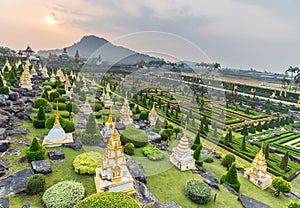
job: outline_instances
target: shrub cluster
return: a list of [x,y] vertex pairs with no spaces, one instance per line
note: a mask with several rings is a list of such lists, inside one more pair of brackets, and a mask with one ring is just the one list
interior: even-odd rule
[[106,208],[110,207],[119,208],[130,208],[141,208],[141,207],[137,200],[123,193],[119,192],[101,192],[103,193],[98,193],[91,195],[78,203],[74,208]]
[[82,132],[81,139],[82,143],[86,145],[98,145],[100,143],[101,137],[100,133],[98,132],[94,134],[91,134],[86,132]]
[[126,127],[126,129],[121,131],[121,140],[123,145],[127,144],[128,143],[133,143],[136,148],[143,147],[148,143],[148,138],[147,134],[143,131],[139,130],[135,128],[130,128]]
[[2,86],[4,87],[0,87],[0,94],[9,94],[9,88],[6,86]]
[[234,155],[232,154],[226,154],[222,159],[221,165],[222,165],[227,168],[229,168],[232,164],[233,163],[234,163],[236,159]]
[[128,143],[124,145],[123,149],[125,154],[130,155],[134,155],[134,153],[135,147],[133,143]]
[[205,204],[210,200],[212,191],[210,187],[205,183],[199,180],[189,180],[186,185],[186,193],[189,198],[196,203],[201,204]]
[[221,183],[225,183],[232,188],[237,192],[239,192],[240,186],[241,185],[239,181],[238,180],[237,172],[235,164],[232,164],[230,168],[227,173],[228,174],[223,175],[220,180]]
[[73,208],[78,202],[84,198],[84,193],[85,191],[83,185],[80,183],[72,181],[64,181],[56,184],[51,187],[45,191],[42,197],[43,202],[47,208],[60,208],[58,207],[65,208]]
[[101,165],[102,160],[102,156],[100,153],[96,152],[90,152],[86,153],[83,153],[75,157],[74,161],[73,162],[73,166],[76,173],[83,174],[87,174],[94,175],[95,173],[95,169],[100,167]]
[[[59,102],[58,105],[58,110],[66,110],[66,104],[62,103]],[[57,109],[56,108],[57,103],[53,103],[53,109]]]
[[33,126],[36,128],[45,128],[45,123],[46,117],[45,113],[44,108],[43,106],[40,106],[37,114],[37,119],[33,120]]
[[143,150],[143,154],[149,159],[155,161],[161,160],[165,157],[164,156],[163,152],[155,147],[151,146],[153,147],[144,147]]
[[45,107],[48,103],[48,101],[44,98],[38,98],[34,100],[34,108],[38,108],[42,106]]
[[45,176],[42,174],[35,174],[31,176],[26,183],[25,187],[26,193],[31,195],[39,193],[43,191],[44,191],[45,185],[46,184],[45,180]]
[[33,139],[29,148],[29,149],[26,150],[25,155],[28,161],[44,160],[46,153],[46,149],[37,138],[33,138]]

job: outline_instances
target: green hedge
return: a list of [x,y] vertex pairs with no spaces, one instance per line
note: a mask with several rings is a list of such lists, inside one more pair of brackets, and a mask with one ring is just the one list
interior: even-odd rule
[[123,193],[119,192],[101,192],[103,193],[98,193],[91,195],[78,203],[74,208],[141,208],[141,207],[137,200]]
[[148,143],[148,138],[147,134],[143,131],[139,130],[134,127],[129,127],[127,126],[125,130],[122,130],[120,131],[122,144],[124,145],[128,143],[133,143],[136,148],[143,147]]
[[48,103],[47,99],[43,98],[38,98],[34,100],[34,108],[38,108],[42,106],[45,107]]
[[33,138],[33,139],[29,148],[25,151],[25,155],[28,161],[44,160],[43,159],[45,158],[46,154],[46,149],[37,138]]
[[[58,110],[66,110],[66,104],[62,103],[58,103]],[[56,108],[57,103],[53,103],[53,109],[57,109]]]
[[36,194],[40,192],[44,191],[45,185],[46,185],[45,176],[42,174],[35,174],[31,176],[26,183],[25,188],[26,193],[31,195]]
[[34,120],[33,121],[33,126],[36,128],[45,128],[45,120],[40,120],[36,119]]
[[94,134],[90,134],[85,132],[82,132],[81,136],[81,140],[84,145],[98,145],[100,143],[101,137],[100,133],[98,132]]
[[149,159],[155,161],[161,160],[165,157],[164,156],[163,152],[155,147],[151,146],[153,147],[144,147],[143,150],[143,154]]
[[124,145],[123,148],[125,154],[130,155],[134,155],[134,153],[135,147],[133,143],[128,143]]
[[58,100],[59,103],[66,103],[66,98],[62,97],[58,97],[60,98],[57,98],[54,100],[55,104]]
[[84,198],[84,195],[85,191],[83,185],[80,183],[72,181],[64,181],[56,184],[52,186],[43,193],[42,200],[43,202],[47,208],[73,208],[78,202]]
[[9,94],[9,88],[6,86],[2,86],[4,87],[0,87],[0,94]]
[[96,152],[86,152],[88,153],[83,153],[75,157],[74,161],[73,162],[73,166],[76,173],[83,174],[87,174],[94,175],[95,173],[95,169],[101,167],[102,160],[102,156],[100,153]]
[[196,203],[201,204],[205,204],[210,200],[212,192],[211,188],[205,183],[199,180],[189,180],[186,185],[186,193],[189,198]]

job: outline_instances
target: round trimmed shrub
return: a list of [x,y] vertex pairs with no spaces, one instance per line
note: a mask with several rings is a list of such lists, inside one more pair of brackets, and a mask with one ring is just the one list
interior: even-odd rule
[[124,148],[124,153],[128,155],[134,155],[134,153],[135,147],[133,143],[127,143],[126,145],[125,143],[123,150]]
[[213,155],[203,155],[202,158],[204,158],[204,162],[209,163],[213,163],[214,161],[213,157],[211,156]]
[[[58,103],[58,110],[66,110],[66,104],[62,103]],[[57,109],[56,108],[57,103],[53,103],[53,109]]]
[[74,208],[107,208],[111,207],[116,208],[141,208],[141,207],[137,200],[123,193],[119,192],[101,192],[103,193],[99,193],[93,194],[78,203]]
[[234,155],[232,154],[226,154],[222,159],[221,165],[222,165],[227,168],[228,168],[234,163],[236,159]]
[[51,103],[48,102],[44,107],[45,112],[48,113],[52,112],[53,108]]
[[91,105],[91,106],[93,110],[93,111],[97,112],[101,110],[102,110],[103,107],[102,106],[100,103],[95,103]]
[[148,138],[147,134],[143,131],[136,129],[135,127],[133,128],[127,127],[130,125],[128,125],[125,130],[122,130],[120,131],[122,144],[125,145],[128,143],[133,143],[136,148],[143,147],[148,143]]
[[64,111],[59,113],[61,117],[62,116],[64,118],[69,118],[70,116],[71,115],[67,112]]
[[100,133],[98,132],[94,134],[91,134],[84,131],[85,132],[82,132],[81,136],[81,140],[83,144],[88,145],[98,145],[100,143],[101,137]]
[[50,85],[45,85],[41,88],[45,91],[47,91],[52,90],[52,86]]
[[9,88],[6,86],[2,86],[4,87],[0,87],[0,94],[9,94]]
[[87,174],[94,175],[95,173],[95,169],[101,167],[102,160],[102,156],[100,153],[96,152],[86,152],[88,153],[83,153],[75,157],[74,161],[73,162],[73,166],[76,173],[83,174]]
[[78,202],[84,198],[84,193],[85,191],[83,185],[80,183],[72,181],[64,181],[56,184],[52,186],[44,192],[42,199],[43,203],[45,204],[47,208],[73,208]]
[[59,103],[66,103],[66,98],[62,97],[58,97],[60,98],[57,98],[54,100],[56,104],[57,100]]
[[44,191],[45,185],[46,185],[45,176],[42,174],[35,174],[31,176],[26,183],[25,189],[27,194],[33,195],[34,194],[40,193],[40,192]]
[[66,90],[63,88],[57,88],[56,91],[61,95],[66,94]]
[[199,180],[189,180],[186,185],[186,193],[189,198],[196,203],[201,204],[205,204],[210,200],[212,192],[211,188],[205,183]]
[[62,128],[64,129],[66,133],[70,133],[74,131],[75,131],[75,125],[73,121],[69,120],[64,120],[65,126]]
[[[47,119],[46,118],[45,126],[46,128],[51,129],[53,127],[55,119],[55,115],[52,115],[52,116]],[[66,122],[64,121],[67,121],[63,119],[62,116],[59,115],[59,119],[61,127],[64,128],[66,124]]]
[[47,105],[48,101],[44,98],[38,98],[34,100],[34,108],[38,108],[42,106],[45,107],[43,106]]
[[60,97],[60,94],[56,91],[52,91],[51,93],[50,91],[49,97],[49,101],[53,102],[56,98]]
[[33,138],[33,139],[29,148],[25,151],[25,155],[28,161],[44,160],[46,153],[46,149],[37,138]]
[[33,121],[33,125],[34,127],[39,129],[40,128],[45,128],[45,120],[40,120],[36,119],[34,120]]
[[144,155],[149,159],[155,161],[162,160],[164,157],[164,155],[162,151],[157,148],[152,146],[153,147],[144,147],[143,150],[142,149]]

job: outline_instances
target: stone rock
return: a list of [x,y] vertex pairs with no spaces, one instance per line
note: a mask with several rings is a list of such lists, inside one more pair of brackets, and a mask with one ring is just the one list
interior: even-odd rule
[[271,208],[270,206],[259,201],[255,199],[249,197],[245,194],[240,194],[242,195],[239,195],[238,199],[241,203],[244,208]]
[[239,195],[233,188],[229,186],[225,183],[222,183],[223,186],[231,193],[237,196]]
[[75,134],[74,143],[70,144],[63,144],[64,147],[68,147],[76,151],[80,150],[82,147],[82,143],[80,138],[80,134],[78,131],[78,133],[76,132]]
[[3,94],[0,94],[0,106],[6,106],[6,100],[8,96]]
[[296,192],[292,191],[291,193],[296,197],[299,199],[300,199],[300,194]]
[[39,160],[37,161],[33,161],[31,162],[31,166],[35,174],[36,173],[40,173],[44,174],[51,173],[52,171],[52,169],[49,161],[47,160]]
[[0,198],[0,208],[10,208],[10,202],[8,198]]
[[10,143],[9,141],[5,140],[0,140],[0,152],[4,152],[8,150]]
[[181,208],[181,206],[180,206],[173,201],[169,202],[168,202],[164,204],[160,202],[156,202],[153,204],[153,208]]
[[124,130],[126,128],[125,124],[121,123],[122,122],[117,122],[116,124],[116,128],[119,130]]
[[283,193],[285,196],[286,197],[290,199],[294,199],[295,196],[291,193]]
[[205,182],[205,183],[209,185],[209,186],[218,189],[216,190],[220,190],[219,186],[218,185],[218,181],[217,183],[214,181],[212,181],[208,179],[207,179],[203,181]]
[[13,101],[17,101],[19,98],[19,93],[17,92],[13,92],[9,93],[9,99]]
[[1,180],[0,181],[0,196],[7,194],[13,193],[17,194],[22,193],[25,191],[25,186],[27,181],[33,174],[32,170],[30,169],[25,169],[23,170],[18,172],[8,177]]
[[25,156],[21,157],[18,161],[18,163],[27,163],[28,161],[26,157],[27,156]]
[[139,201],[140,203],[143,207],[148,204],[151,203],[158,201],[154,195],[149,191],[145,184],[139,181],[135,181],[134,183],[134,187],[137,193],[136,192],[136,197]]
[[60,161],[65,160],[65,156],[63,151],[61,150],[49,150],[48,153],[49,158],[54,161]]
[[133,157],[126,157],[126,164],[130,173],[134,179],[146,184],[147,182],[147,177],[144,170],[143,166],[140,163],[133,159]]
[[7,127],[9,122],[9,117],[5,115],[1,115],[0,118],[0,127],[3,128]]
[[12,130],[7,130],[7,134],[10,136],[15,135],[26,135],[28,131],[26,130],[28,129],[14,129]]
[[85,129],[86,127],[86,119],[79,119],[77,124],[76,128],[81,129]]
[[33,111],[33,106],[29,106],[31,105],[27,106],[24,108],[24,114],[28,116],[35,111]]
[[23,204],[22,208],[30,208],[30,204],[28,203],[24,205]]
[[5,140],[7,135],[6,132],[6,128],[0,128],[0,140]]

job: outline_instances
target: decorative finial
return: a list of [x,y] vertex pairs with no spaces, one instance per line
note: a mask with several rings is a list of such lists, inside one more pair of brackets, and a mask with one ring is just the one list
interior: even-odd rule
[[55,124],[60,124],[59,120],[58,107],[58,102],[57,100],[56,109],[55,122]]

